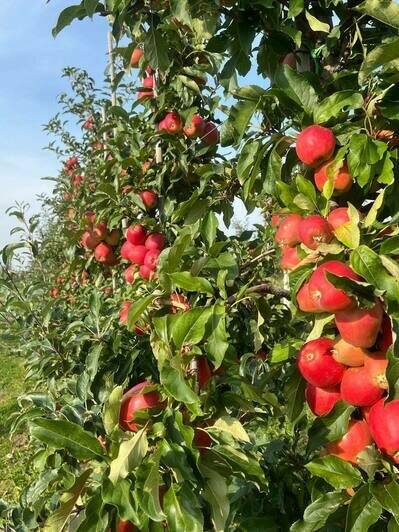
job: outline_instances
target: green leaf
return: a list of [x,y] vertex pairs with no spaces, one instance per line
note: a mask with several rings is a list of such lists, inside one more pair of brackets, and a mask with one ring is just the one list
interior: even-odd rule
[[81,4],[77,5],[73,5],[66,8],[60,13],[56,26],[53,28],[52,33],[53,37],[56,37],[66,26],[70,25],[75,18],[83,18],[86,14],[86,10],[84,5]]
[[292,18],[293,18],[299,15],[304,9],[304,0],[290,0],[289,3],[289,11],[288,16]]
[[43,419],[36,419],[30,423],[32,436],[53,448],[67,450],[71,455],[80,460],[93,459],[104,460],[103,450],[98,440],[91,434],[78,425],[69,421],[49,419],[41,418]]
[[195,345],[204,339],[206,326],[213,312],[213,307],[197,307],[179,315],[173,325],[172,330],[172,337],[175,345],[179,350],[183,345],[188,344]]
[[222,304],[215,304],[213,308],[212,314],[208,323],[208,328],[210,332],[205,348],[207,353],[215,368],[218,369],[222,363],[225,355],[229,346],[226,328],[226,317],[225,306]]
[[281,88],[285,89],[288,96],[302,108],[304,109],[307,114],[312,115],[314,110],[317,106],[318,100],[316,93],[312,85],[308,81],[305,76],[295,71],[288,66],[284,65],[282,78],[281,81]]
[[305,15],[307,20],[312,31],[316,32],[320,32],[329,33],[330,31],[330,26],[326,23],[322,22],[312,15],[307,11],[306,10]]
[[110,467],[109,479],[115,486],[119,480],[126,478],[129,473],[140,464],[147,453],[148,449],[148,442],[146,434],[147,427],[140,430],[131,438],[122,442],[119,449],[118,456],[111,462]]
[[291,421],[295,421],[299,416],[302,412],[305,400],[305,391],[306,383],[302,377],[296,369],[293,373],[288,379],[285,386],[284,391],[284,395],[286,399],[286,408],[287,418]]
[[293,532],[310,532],[320,530],[326,523],[330,515],[332,515],[341,505],[347,501],[349,497],[346,493],[336,492],[331,492],[321,496],[308,506],[305,511],[302,521],[298,521],[291,526],[290,531]]
[[399,29],[399,5],[395,1],[387,0],[365,0],[362,4],[358,5],[355,9],[372,17],[394,28]]
[[380,253],[386,255],[395,255],[399,254],[399,235],[395,235],[395,236],[388,238],[381,244]]
[[370,489],[372,494],[375,498],[381,505],[384,509],[391,513],[399,526],[399,485],[393,480],[388,483],[380,482],[376,482],[371,484]]
[[345,532],[363,532],[368,530],[373,524],[377,522],[382,512],[382,508],[380,504],[371,493],[369,485],[365,485],[360,487],[360,488],[351,499],[348,509],[346,521]]
[[98,5],[100,0],[84,0],[84,5],[86,12],[89,17],[92,17],[96,11],[96,9]]
[[222,416],[216,420],[216,422],[212,425],[212,429],[216,428],[216,429],[227,432],[235,438],[243,441],[250,442],[250,438],[249,438],[248,434],[241,423],[236,419],[229,416]]
[[211,507],[211,517],[215,532],[224,532],[229,514],[230,510],[230,506],[228,494],[228,487],[226,479],[214,470],[204,465],[200,464],[200,470],[205,482],[203,497]]
[[309,463],[305,466],[311,474],[322,478],[336,489],[352,488],[357,486],[361,483],[362,479],[360,472],[349,463],[336,456],[331,455],[318,458]]
[[203,293],[213,294],[213,289],[211,283],[206,279],[202,277],[196,277],[192,276],[190,272],[176,272],[168,275],[177,286],[187,291]]
[[359,246],[360,242],[360,236],[359,222],[360,220],[359,213],[355,207],[348,202],[348,212],[350,220],[343,224],[333,231],[337,239],[347,247],[351,249],[355,249]]
[[232,467],[233,473],[244,478],[252,479],[255,482],[264,485],[266,481],[264,473],[259,463],[259,456],[255,455],[255,456],[250,453],[245,453],[228,445],[214,445],[212,448],[212,453],[215,453],[219,457]]
[[390,275],[383,265],[380,257],[373,251],[365,245],[361,245],[356,250],[352,251],[350,258],[350,263],[355,272],[362,276],[365,280],[378,289],[386,293],[386,297],[394,301],[399,301],[399,280]]
[[[367,228],[373,225],[377,217],[378,212],[382,205],[384,200],[385,194],[386,189],[383,189],[378,195],[376,199],[374,200],[372,205],[366,217],[363,222],[364,227]],[[342,224],[345,225],[347,224]]]
[[181,22],[191,27],[192,25],[192,20],[190,12],[190,7],[187,0],[170,0],[170,6],[171,14],[175,17]]
[[111,393],[108,398],[105,405],[103,415],[103,422],[105,430],[109,435],[119,424],[119,419],[120,405],[123,394],[123,386],[117,386]]
[[137,479],[136,483],[139,487],[139,492],[140,508],[147,514],[149,518],[156,522],[163,521],[166,517],[162,509],[160,501],[160,487],[161,481],[159,460],[160,454],[158,450],[151,457],[150,461],[140,467],[137,473]]
[[376,69],[391,62],[391,64],[387,66],[393,66],[396,70],[399,66],[399,37],[374,48],[369,52],[363,62],[359,71],[359,83],[362,84],[366,81],[369,75]]
[[170,60],[165,40],[159,31],[151,24],[145,34],[144,47],[144,52],[146,59],[151,67],[155,70],[158,69],[162,72],[165,72],[168,68],[170,64]]
[[201,226],[201,234],[205,241],[208,249],[214,244],[216,238],[218,226],[219,226],[219,222],[215,213],[211,211],[206,216]]
[[151,293],[135,302],[129,309],[128,313],[127,324],[128,328],[130,329],[134,326],[148,306],[152,303],[156,296]]
[[77,479],[72,488],[63,494],[60,500],[60,505],[55,512],[48,517],[43,528],[44,532],[58,532],[62,531],[67,523],[69,517],[84,489],[86,483],[92,472],[91,468],[83,472],[81,476]]
[[308,432],[309,436],[308,446],[311,451],[324,445],[325,443],[335,441],[339,439],[346,433],[350,417],[355,408],[342,401],[338,401],[331,412],[323,416],[316,418],[313,423]]
[[361,108],[364,104],[362,95],[356,91],[350,90],[346,90],[337,92],[325,98],[315,110],[314,115],[315,123],[321,124],[327,122],[332,118],[337,116],[341,110],[347,109],[349,110]]
[[254,85],[253,89],[258,89],[259,93],[257,99],[251,99],[241,100],[230,108],[228,119],[223,124],[221,130],[221,146],[237,145],[241,142],[246,132],[251,119],[253,115],[260,106],[262,96],[267,92]]
[[182,485],[172,484],[164,497],[164,510],[167,517],[168,529],[172,532],[181,532],[183,531],[198,532],[203,532],[203,515],[201,509],[200,503],[196,495],[189,485],[185,484]]
[[104,503],[114,506],[118,509],[118,513],[121,519],[128,521],[137,521],[138,519],[133,503],[131,492],[131,485],[129,481],[124,479],[119,479],[115,486],[108,478],[104,478],[103,481],[102,491],[101,495]]

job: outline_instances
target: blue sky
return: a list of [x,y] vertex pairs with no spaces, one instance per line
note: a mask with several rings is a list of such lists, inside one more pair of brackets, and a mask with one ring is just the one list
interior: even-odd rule
[[[40,178],[57,174],[58,164],[54,155],[42,148],[49,142],[41,126],[58,111],[57,95],[68,88],[66,82],[61,76],[62,67],[69,66],[84,67],[97,82],[101,84],[106,63],[107,37],[107,25],[105,19],[97,17],[92,21],[76,22],[62,31],[55,40],[50,33],[61,10],[71,4],[71,0],[53,0],[47,5],[44,0],[0,0],[0,60],[2,67],[0,90],[0,180],[2,191],[0,198],[0,248],[10,241],[9,232],[15,223],[5,214],[5,210],[17,201],[30,203],[32,212],[38,211],[37,195],[51,190],[53,184]],[[239,207],[236,214],[241,218],[245,216],[244,210]],[[260,221],[256,215],[252,220]]]

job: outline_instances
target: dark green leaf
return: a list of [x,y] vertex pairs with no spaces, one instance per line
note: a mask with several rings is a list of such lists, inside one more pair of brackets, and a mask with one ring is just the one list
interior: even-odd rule
[[380,504],[373,496],[370,492],[370,489],[368,485],[364,485],[358,490],[352,498],[348,508],[345,532],[363,532],[368,530],[370,526],[377,522],[382,512],[382,508]]
[[314,475],[322,478],[336,489],[352,488],[357,486],[361,483],[362,479],[360,472],[348,462],[343,460],[335,456],[331,455],[318,458],[307,464],[305,467]]

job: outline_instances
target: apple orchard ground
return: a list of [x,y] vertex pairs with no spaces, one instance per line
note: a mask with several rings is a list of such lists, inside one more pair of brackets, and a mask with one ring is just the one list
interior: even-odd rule
[[17,501],[21,488],[28,482],[30,468],[28,464],[30,456],[28,452],[27,446],[29,435],[28,436],[26,425],[21,428],[11,441],[9,437],[10,426],[13,418],[12,414],[18,410],[17,397],[23,392],[24,382],[24,372],[22,359],[13,355],[0,350],[0,366],[2,370],[0,373],[0,473],[0,498],[10,502]]

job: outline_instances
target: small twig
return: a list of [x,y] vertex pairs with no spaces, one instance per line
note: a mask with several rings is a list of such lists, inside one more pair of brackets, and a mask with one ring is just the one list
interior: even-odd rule
[[275,251],[275,249],[269,249],[250,260],[242,264],[241,269],[244,269],[248,267],[254,263],[257,262],[266,257],[273,254]]
[[[255,293],[262,294],[269,294],[273,295],[282,299],[290,297],[290,292],[283,288],[279,288],[268,283],[263,283],[261,284],[252,286],[246,290],[244,295]],[[235,302],[237,297],[236,295],[231,295],[227,300],[227,305],[231,305]]]

